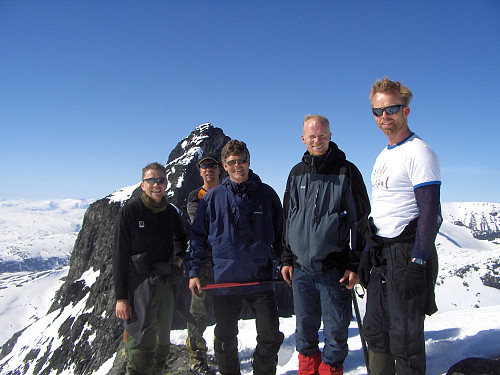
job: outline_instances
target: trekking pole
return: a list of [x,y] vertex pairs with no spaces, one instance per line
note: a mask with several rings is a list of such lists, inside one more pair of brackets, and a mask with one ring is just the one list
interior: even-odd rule
[[276,279],[274,280],[259,281],[245,282],[230,282],[226,283],[210,284],[205,285],[202,289],[203,290],[211,289],[226,288],[245,286],[257,285],[268,284],[280,283],[285,282],[283,279]]
[[369,362],[368,352],[366,344],[366,342],[363,337],[362,328],[362,323],[361,321],[359,309],[357,301],[357,297],[356,293],[353,288],[351,291],[352,299],[355,313],[359,332],[362,345],[363,352],[366,368],[367,370],[367,374],[370,375]]

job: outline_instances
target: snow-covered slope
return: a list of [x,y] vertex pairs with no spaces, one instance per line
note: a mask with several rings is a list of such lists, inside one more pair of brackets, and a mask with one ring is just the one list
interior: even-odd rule
[[[474,356],[491,357],[500,355],[500,289],[484,285],[486,273],[492,277],[499,276],[500,246],[496,240],[490,241],[474,238],[471,230],[464,225],[471,216],[465,205],[473,208],[476,217],[496,217],[490,213],[499,211],[500,204],[444,203],[443,208],[444,221],[436,241],[439,256],[440,270],[436,292],[439,312],[426,319],[426,337],[428,375],[444,374],[451,365],[464,358]],[[10,354],[0,361],[0,374],[7,374],[21,367],[23,358],[35,348],[43,353],[59,341],[59,327],[69,315],[76,316],[86,313],[85,299],[74,306],[67,306],[62,313],[58,311],[45,315],[51,299],[68,269],[64,268],[49,272],[0,273],[0,346],[20,329],[27,327]],[[0,204],[0,217],[2,221],[2,232],[11,238],[23,238],[26,244],[32,243],[29,236],[38,237],[47,230],[47,222],[65,223],[66,219],[57,216],[69,216],[73,222],[81,223],[83,211],[79,205],[70,205],[70,208],[56,210],[46,209],[42,219],[33,220],[32,211],[38,212],[48,203],[15,201],[18,207],[22,207],[15,220],[7,217],[6,211],[12,212],[12,203],[5,205]],[[285,335],[285,340],[279,354],[278,374],[296,375],[297,355],[294,348],[294,318],[281,318],[281,328]],[[251,355],[255,342],[254,321],[240,321],[239,344],[243,375],[251,373]],[[365,374],[361,345],[356,323],[352,322],[350,329],[349,347],[350,352],[345,364],[345,373],[349,375]],[[182,345],[186,336],[186,331],[173,331],[171,342]],[[57,249],[57,240],[50,236],[44,236],[44,249]],[[89,287],[99,274],[90,270],[81,279]],[[209,352],[213,353],[213,326],[208,328],[206,336],[209,347]],[[110,359],[95,374],[106,374],[114,361]],[[116,193],[116,199],[121,201],[120,194],[128,194],[132,187]],[[67,234],[75,236],[75,227],[67,225]],[[62,202],[52,201],[51,207],[62,207]],[[364,312],[364,300],[359,299],[360,309]],[[37,373],[31,366],[26,374]],[[73,370],[67,369],[60,374],[71,374]],[[31,203],[36,210],[28,209]],[[480,208],[485,207],[485,214]]]
[[470,229],[474,237],[478,239],[485,239],[494,241],[500,243],[500,203],[476,202],[446,202],[442,204],[443,214],[443,219],[456,225],[464,226]]
[[53,296],[62,284],[62,278],[68,274],[69,265],[56,270],[38,271],[26,271],[10,273],[0,273],[0,328],[0,346],[4,344],[13,334],[37,321],[39,319],[45,316],[52,302]]
[[[462,226],[458,226],[444,220],[436,241],[439,258],[439,271],[436,291],[436,295],[439,302],[438,307],[441,312],[463,308],[494,306],[500,304],[499,296],[500,276],[500,245],[491,241],[474,239],[470,230]],[[485,274],[491,279],[496,275],[497,279],[491,281],[496,282],[497,288],[493,288],[485,285]]]
[[0,200],[0,272],[44,270],[66,265],[69,259],[75,240],[80,229],[85,211],[93,200],[89,199],[82,200],[70,199],[57,200],[32,201],[22,200]]

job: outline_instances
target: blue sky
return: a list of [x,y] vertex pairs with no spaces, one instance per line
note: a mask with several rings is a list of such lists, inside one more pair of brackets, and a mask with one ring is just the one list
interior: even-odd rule
[[368,92],[375,79],[385,77],[403,82],[413,91],[409,127],[429,143],[439,156],[442,170],[442,201],[500,201],[500,132],[498,106],[500,95],[500,1],[487,1],[235,1],[17,1],[1,0],[0,13],[0,199],[102,198],[118,189],[139,182],[141,168],[150,161],[166,162],[170,151],[197,126],[208,121],[233,138],[247,142],[251,155],[251,168],[282,195],[288,172],[306,150],[300,138],[304,114],[319,113],[330,119],[334,141],[360,169],[370,191],[370,173],[376,156],[388,142],[371,116]]

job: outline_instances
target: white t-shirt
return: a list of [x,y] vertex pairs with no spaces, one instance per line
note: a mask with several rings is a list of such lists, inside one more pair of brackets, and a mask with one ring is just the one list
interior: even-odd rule
[[430,184],[441,184],[440,164],[436,154],[425,142],[412,132],[412,135],[402,142],[394,146],[388,146],[380,153],[375,162],[371,176],[372,184],[372,192],[371,215],[378,230],[377,234],[382,237],[393,238],[401,234],[408,223],[420,215],[413,189]]

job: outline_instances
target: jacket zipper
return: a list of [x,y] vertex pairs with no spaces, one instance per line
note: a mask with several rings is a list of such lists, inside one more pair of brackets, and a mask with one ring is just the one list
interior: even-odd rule
[[319,194],[320,190],[320,188],[318,185],[317,190],[315,195],[314,210],[314,222],[317,223],[319,222],[318,217],[317,211],[318,199]]

